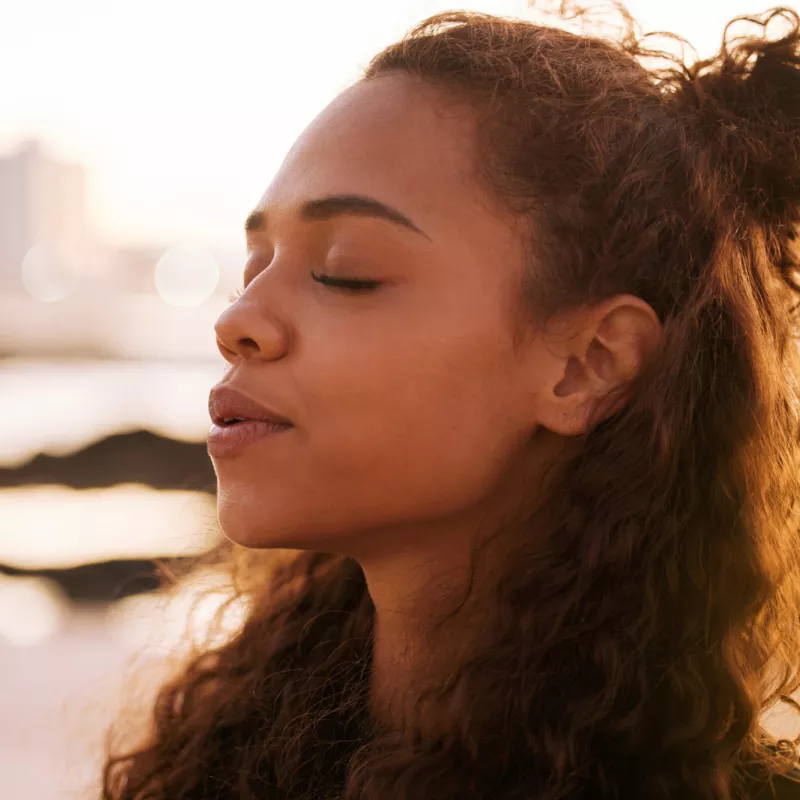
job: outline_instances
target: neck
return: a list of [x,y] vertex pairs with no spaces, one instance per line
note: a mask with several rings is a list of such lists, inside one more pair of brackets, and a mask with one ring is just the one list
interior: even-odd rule
[[[371,708],[375,719],[392,727],[404,725],[420,689],[434,682],[438,685],[457,665],[460,655],[485,623],[489,609],[481,606],[503,566],[502,546],[492,546],[480,554],[480,571],[470,587],[470,560],[474,547],[490,532],[503,528],[508,532],[516,530],[524,519],[526,506],[518,498],[528,498],[546,482],[540,465],[547,462],[541,452],[551,457],[561,445],[546,440],[537,450],[525,452],[498,489],[482,502],[462,513],[420,526],[400,530],[380,531],[359,540],[359,553],[350,553],[361,565],[375,610],[372,670],[370,689]],[[439,628],[435,623],[447,616],[447,622]]]
[[[448,536],[446,531],[431,532],[401,553],[394,550],[382,557],[377,554],[359,560],[365,575],[375,612],[370,698],[373,717],[383,725],[394,728],[402,727],[408,717],[419,687],[426,681],[437,680],[452,663],[453,655],[468,628],[463,621],[470,603],[466,603],[452,622],[439,630],[433,625],[441,616],[455,610],[464,599],[469,579],[469,562],[472,536],[464,536],[463,527],[460,536]],[[420,546],[423,541],[429,542],[428,548]]]

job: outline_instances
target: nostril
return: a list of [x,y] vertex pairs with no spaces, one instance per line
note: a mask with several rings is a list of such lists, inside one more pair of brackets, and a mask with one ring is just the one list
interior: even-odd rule
[[247,337],[241,337],[238,342],[240,350],[254,351],[258,351],[259,347],[257,343],[254,339]]

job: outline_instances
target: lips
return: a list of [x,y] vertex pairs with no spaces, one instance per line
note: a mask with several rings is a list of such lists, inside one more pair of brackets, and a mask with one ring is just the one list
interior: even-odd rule
[[249,421],[257,421],[268,422],[281,426],[290,426],[294,425],[288,418],[269,406],[256,402],[243,393],[229,386],[216,386],[209,395],[209,415],[215,425],[226,427]]
[[209,398],[209,414],[213,422],[207,436],[207,447],[209,455],[215,459],[215,467],[220,468],[225,459],[237,457],[245,453],[253,445],[268,439],[283,438],[295,427],[287,417],[270,407],[255,401],[243,393],[229,386],[217,386],[211,392]]

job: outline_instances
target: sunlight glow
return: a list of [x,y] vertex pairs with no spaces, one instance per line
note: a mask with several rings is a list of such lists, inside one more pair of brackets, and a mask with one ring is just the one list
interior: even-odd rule
[[180,647],[200,647],[205,643],[212,647],[220,646],[238,632],[245,621],[248,607],[244,598],[235,595],[228,577],[212,568],[192,576],[174,592],[137,595],[122,599],[110,607],[108,614],[112,632],[132,649],[153,648],[175,654]]
[[[0,74],[15,76],[6,84],[0,114],[0,148],[26,137],[41,138],[62,155],[85,162],[91,174],[89,204],[100,231],[110,239],[175,241],[202,235],[205,241],[239,241],[242,221],[263,192],[292,141],[327,101],[357,78],[371,56],[429,14],[460,7],[528,18],[536,16],[526,0],[403,0],[389,4],[363,0],[274,2],[233,0],[220,4],[173,0],[142,0],[135,4],[90,0],[40,0],[4,5]],[[776,5],[765,0],[673,0],[668,3],[632,0],[625,4],[647,30],[672,30],[686,37],[706,56],[719,46],[723,25],[731,17]],[[31,58],[31,53],[45,53],[47,58]]]

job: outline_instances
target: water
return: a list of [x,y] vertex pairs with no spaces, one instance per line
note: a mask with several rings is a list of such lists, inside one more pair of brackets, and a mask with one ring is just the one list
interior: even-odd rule
[[[16,800],[81,800],[94,796],[101,764],[103,732],[131,686],[125,679],[133,657],[160,664],[194,628],[200,635],[213,610],[206,602],[198,619],[191,621],[188,601],[203,581],[193,580],[169,605],[154,596],[137,596],[103,607],[75,607],[54,582],[43,577],[0,576],[0,797]],[[41,453],[64,456],[112,434],[143,429],[182,441],[203,442],[208,425],[207,400],[209,390],[222,376],[224,363],[211,361],[54,361],[0,360],[0,418],[4,425],[0,443],[0,466],[14,469]],[[64,486],[32,485],[0,490],[0,563],[26,570],[61,568],[109,559],[185,555],[203,552],[219,541],[213,496],[190,491],[160,491],[141,485],[123,484],[104,489],[76,490]]]
[[207,550],[218,541],[214,497],[200,492],[162,491],[134,484],[122,484],[108,489],[76,490],[59,486],[31,486],[0,491],[0,563],[25,570],[74,567],[78,565],[115,559],[146,559],[154,557],[193,555]]
[[34,361],[16,360],[0,361],[0,419],[4,422],[0,445],[0,467],[17,466],[41,452],[63,455],[113,433],[142,428],[173,438],[186,441],[203,441],[210,423],[207,408],[209,389],[222,378],[225,364],[221,361],[186,362],[112,361]]
[[[0,362],[0,419],[6,421],[0,443],[0,466],[17,467],[42,452],[57,455],[69,454],[109,435],[130,430],[147,429],[164,436],[185,441],[203,442],[208,426],[207,400],[209,390],[223,375],[223,362],[41,362],[20,360]],[[204,550],[217,539],[213,499],[194,492],[160,492],[140,485],[81,491],[57,486],[28,486],[0,490],[0,562],[24,568],[62,567],[114,558],[129,558],[188,554]]]

